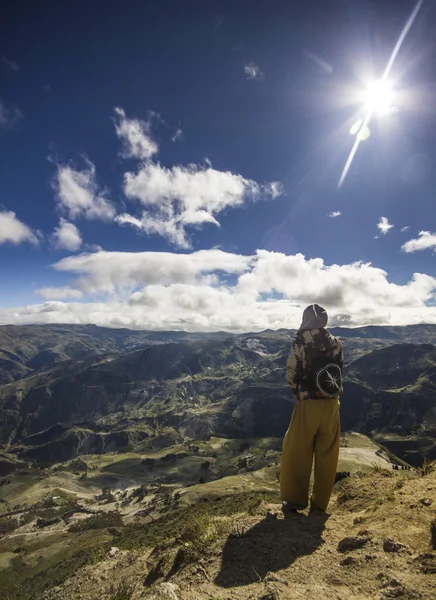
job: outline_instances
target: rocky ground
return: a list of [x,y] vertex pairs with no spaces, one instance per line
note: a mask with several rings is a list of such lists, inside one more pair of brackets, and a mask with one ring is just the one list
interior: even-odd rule
[[[261,600],[298,599],[356,599],[360,600],[396,598],[434,600],[436,585],[436,471],[423,476],[397,473],[377,469],[364,477],[350,479],[334,497],[328,515],[313,515],[301,514],[284,518],[277,503],[261,499],[247,511],[235,513],[230,517],[219,516],[203,523],[199,521],[179,543],[177,553],[173,545],[152,548],[125,550],[114,546],[99,564],[85,567],[62,586],[46,595],[50,600],[111,598],[187,600],[236,599]],[[149,587],[145,584],[155,577],[156,581]]]
[[[351,434],[341,449],[340,468],[351,464],[352,476],[337,483],[328,516],[302,514],[283,518],[278,501],[278,472],[275,464],[252,471],[243,468],[238,474],[184,488],[170,484],[152,484],[102,491],[90,485],[80,472],[69,473],[59,467],[33,481],[18,478],[0,487],[0,498],[7,499],[0,504],[0,586],[6,600],[132,600],[160,598],[173,600],[234,599],[336,598],[382,599],[395,597],[433,599],[436,576],[436,473],[429,464],[420,470],[395,470],[379,450],[364,436]],[[99,467],[106,468],[109,456],[87,459],[106,462]],[[223,440],[214,439],[211,443],[223,447]],[[350,463],[350,453],[359,463]]]

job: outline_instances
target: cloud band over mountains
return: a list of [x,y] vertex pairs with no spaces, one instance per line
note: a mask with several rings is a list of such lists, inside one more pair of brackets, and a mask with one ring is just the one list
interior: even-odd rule
[[[263,250],[248,256],[211,249],[189,253],[155,252],[96,252],[67,257],[52,265],[54,271],[72,277],[67,285],[37,290],[48,302],[10,309],[0,309],[0,323],[95,323],[101,326],[159,330],[173,329],[195,331],[245,331],[298,326],[302,308],[313,301],[325,305],[331,316],[331,324],[357,325],[378,324],[436,323],[436,306],[431,305],[436,289],[436,278],[416,272],[408,283],[401,285],[390,282],[386,272],[367,263],[360,262],[340,265],[326,265],[321,258],[307,259],[301,254],[291,255]],[[82,302],[61,301],[82,298]]]

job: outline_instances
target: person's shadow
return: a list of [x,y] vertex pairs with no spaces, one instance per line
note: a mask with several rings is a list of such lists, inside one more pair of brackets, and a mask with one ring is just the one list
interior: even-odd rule
[[228,538],[223,551],[221,568],[215,580],[216,585],[226,588],[247,585],[264,579],[268,572],[277,572],[290,566],[298,557],[312,553],[323,544],[322,534],[328,515],[321,514],[301,515],[290,515],[283,519],[269,513],[261,522],[242,534],[231,534]]

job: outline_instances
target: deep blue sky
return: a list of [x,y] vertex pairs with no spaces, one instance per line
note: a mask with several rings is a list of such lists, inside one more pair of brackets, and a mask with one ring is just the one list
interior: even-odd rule
[[[343,187],[337,190],[338,179],[353,142],[348,130],[358,106],[347,104],[345,89],[359,89],[359,79],[369,70],[380,77],[400,32],[416,3],[408,0],[336,0],[301,3],[286,1],[236,1],[82,2],[14,2],[1,9],[0,22],[0,101],[23,112],[14,125],[0,128],[0,210],[14,211],[22,223],[41,232],[40,244],[0,244],[0,306],[9,307],[42,301],[32,293],[35,288],[64,285],[71,277],[54,271],[48,266],[73,252],[54,249],[49,239],[61,216],[52,185],[59,163],[83,167],[83,154],[95,165],[97,181],[120,212],[128,210],[122,187],[123,172],[135,169],[136,161],[122,159],[113,121],[114,107],[122,107],[129,118],[149,119],[149,110],[160,114],[160,120],[154,119],[153,137],[160,146],[158,160],[165,166],[212,163],[214,169],[236,173],[260,183],[280,181],[284,193],[274,200],[250,202],[219,215],[220,228],[206,223],[200,230],[189,229],[194,251],[218,246],[228,252],[251,254],[259,248],[293,254],[301,252],[308,258],[321,257],[327,265],[369,261],[388,272],[390,281],[405,284],[415,272],[435,275],[433,251],[404,253],[400,246],[423,230],[435,231],[436,204],[435,129],[436,14],[430,1],[425,4],[402,48],[392,73],[404,91],[399,112],[371,126],[372,137],[362,144]],[[178,251],[163,236],[142,234],[129,227],[83,219],[75,221],[86,245],[98,245],[108,251]],[[247,79],[243,67],[252,61],[265,75],[261,81]],[[384,236],[376,226],[383,215],[395,226]],[[171,139],[178,127],[184,132],[181,140],[174,144]],[[330,68],[323,69],[308,53],[323,60]],[[340,218],[328,218],[331,211],[342,211]],[[425,164],[421,173],[413,160]]]

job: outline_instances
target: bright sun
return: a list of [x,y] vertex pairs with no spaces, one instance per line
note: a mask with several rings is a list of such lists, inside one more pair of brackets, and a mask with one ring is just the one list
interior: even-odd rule
[[387,80],[381,79],[382,80],[375,81],[369,84],[362,94],[362,100],[366,110],[380,117],[388,115],[395,111],[395,108],[393,100],[393,93],[391,85]]

